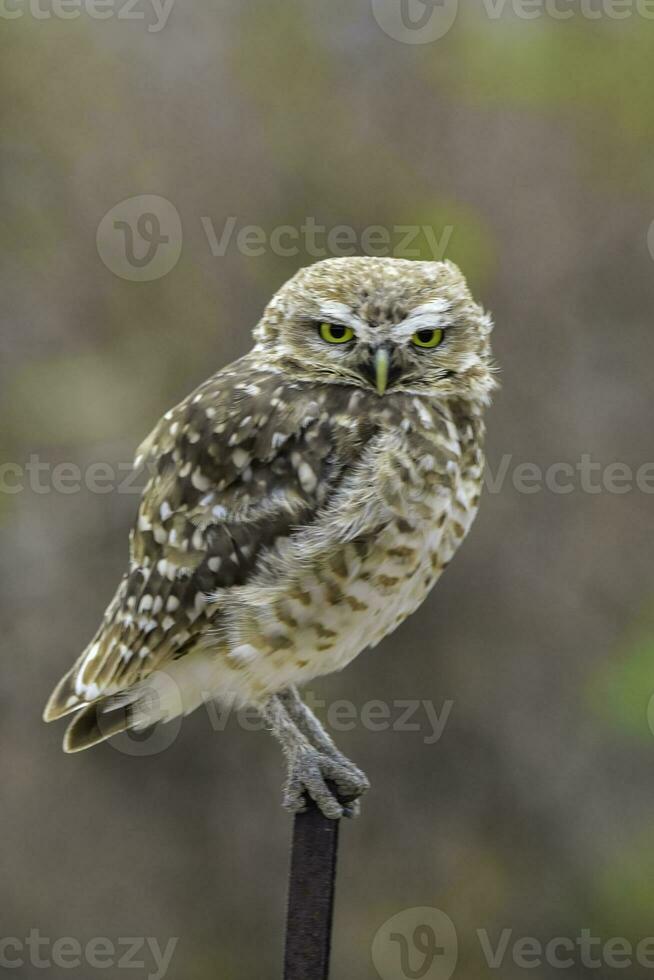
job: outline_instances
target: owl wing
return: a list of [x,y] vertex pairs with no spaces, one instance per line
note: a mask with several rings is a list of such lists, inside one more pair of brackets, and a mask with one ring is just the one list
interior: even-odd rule
[[247,583],[276,544],[312,524],[348,476],[374,431],[358,401],[366,395],[343,386],[295,383],[260,366],[249,355],[213,377],[163,417],[140,448],[135,462],[150,472],[130,539],[130,565],[95,637],[55,691],[45,712],[48,721],[127,689],[170,660],[184,656],[208,628],[215,625],[215,608],[209,601],[217,592]]

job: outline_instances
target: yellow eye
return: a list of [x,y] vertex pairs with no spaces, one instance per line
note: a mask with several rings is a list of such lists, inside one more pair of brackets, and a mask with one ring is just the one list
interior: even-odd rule
[[443,329],[422,329],[413,334],[411,341],[413,345],[422,348],[434,348],[439,346],[443,339],[444,333]]
[[354,337],[354,332],[351,328],[335,324],[324,322],[319,325],[319,333],[321,338],[326,342],[332,344],[342,344],[350,342]]

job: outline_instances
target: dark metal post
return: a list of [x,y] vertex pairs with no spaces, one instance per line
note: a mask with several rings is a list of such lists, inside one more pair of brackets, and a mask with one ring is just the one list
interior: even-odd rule
[[327,819],[312,802],[305,813],[295,815],[291,861],[284,968],[284,980],[328,980],[338,841],[340,821]]

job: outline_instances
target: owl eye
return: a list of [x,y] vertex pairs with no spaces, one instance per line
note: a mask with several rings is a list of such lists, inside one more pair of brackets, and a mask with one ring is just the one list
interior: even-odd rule
[[344,344],[350,342],[354,337],[354,332],[351,328],[340,325],[324,322],[319,325],[319,336],[326,342],[332,344]]
[[443,339],[444,331],[441,329],[425,329],[415,332],[411,338],[411,343],[415,346],[422,348],[434,348],[439,346]]

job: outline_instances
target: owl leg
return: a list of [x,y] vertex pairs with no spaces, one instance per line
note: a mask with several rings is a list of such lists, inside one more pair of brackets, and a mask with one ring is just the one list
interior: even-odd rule
[[339,750],[316,716],[305,703],[294,685],[290,685],[287,689],[279,693],[278,697],[291,719],[302,733],[319,752],[327,756],[349,774],[350,786],[349,799],[344,808],[344,815],[350,817],[357,816],[360,810],[359,797],[371,787],[365,774]]
[[306,795],[313,799],[324,815],[331,819],[338,819],[345,815],[351,815],[351,804],[368,786],[361,786],[361,774],[356,770],[359,778],[355,780],[352,765],[346,767],[313,745],[291,717],[282,701],[275,695],[268,699],[262,711],[274,735],[280,743],[288,762],[288,775],[283,798],[284,807],[294,813],[306,810]]
[[330,755],[340,755],[339,750],[316,716],[303,701],[295,685],[291,685],[277,695],[283,704],[292,720],[315,747]]

